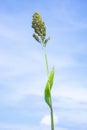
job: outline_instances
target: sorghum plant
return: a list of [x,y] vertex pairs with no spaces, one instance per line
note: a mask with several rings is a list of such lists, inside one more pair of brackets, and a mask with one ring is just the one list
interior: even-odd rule
[[46,51],[46,47],[47,43],[50,39],[50,37],[46,38],[46,28],[45,24],[42,19],[42,18],[39,13],[35,12],[33,15],[32,23],[32,27],[34,30],[34,34],[33,35],[34,39],[42,45],[44,52],[45,59],[46,65],[47,77],[48,77],[44,92],[44,97],[45,101],[48,105],[50,109],[50,113],[51,117],[50,115],[51,121],[51,130],[54,130],[54,125],[53,112],[52,101],[51,90],[53,85],[54,75],[54,68],[52,68],[52,69],[49,73],[48,61]]

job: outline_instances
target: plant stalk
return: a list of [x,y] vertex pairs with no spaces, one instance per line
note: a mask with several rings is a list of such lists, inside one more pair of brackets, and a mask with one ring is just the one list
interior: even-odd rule
[[46,46],[43,46],[45,59],[46,65],[46,67],[47,77],[49,74],[48,61],[46,51]]
[[[51,106],[50,110],[51,122],[51,130],[54,130],[54,122],[53,113],[52,102],[52,98],[51,100]],[[47,76],[49,76],[49,74],[48,61],[46,51],[46,46],[43,46],[45,59],[46,64],[46,68]],[[50,95],[51,95],[51,94],[50,93]]]
[[51,100],[51,106],[50,110],[51,118],[51,130],[54,130],[54,122],[53,113],[52,102],[52,98]]

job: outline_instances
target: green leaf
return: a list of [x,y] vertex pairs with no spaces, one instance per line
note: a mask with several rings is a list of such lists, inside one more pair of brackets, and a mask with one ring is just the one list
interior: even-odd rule
[[45,88],[45,100],[49,107],[51,108],[51,97],[50,90],[50,86],[49,81],[48,81]]
[[33,34],[33,37],[36,41],[40,43],[39,37],[37,35]]
[[52,68],[52,69],[48,77],[48,78],[50,85],[50,89],[51,89],[53,85],[54,75],[54,68]]
[[47,103],[50,108],[51,108],[51,89],[53,85],[54,73],[54,69],[53,67],[48,77],[48,79],[46,85],[44,94],[46,103]]
[[46,40],[45,38],[44,44],[48,44],[47,43],[50,39],[50,38],[49,36]]

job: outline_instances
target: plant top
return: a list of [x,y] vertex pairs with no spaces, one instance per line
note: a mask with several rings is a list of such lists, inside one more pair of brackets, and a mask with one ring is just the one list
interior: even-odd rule
[[32,27],[34,29],[35,33],[33,35],[34,39],[38,42],[44,44],[42,45],[47,45],[45,44],[49,41],[47,40],[50,40],[50,38],[49,36],[46,40],[46,28],[45,23],[42,19],[42,18],[39,13],[36,12],[33,14]]

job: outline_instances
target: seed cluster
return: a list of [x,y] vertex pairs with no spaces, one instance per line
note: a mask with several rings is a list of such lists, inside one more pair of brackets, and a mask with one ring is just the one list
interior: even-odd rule
[[47,36],[46,35],[46,29],[45,24],[42,20],[42,18],[39,14],[39,13],[36,12],[35,14],[34,12],[32,24],[32,28],[34,28],[36,34],[37,32],[38,36],[43,37]]
[[[36,40],[41,43],[43,40],[43,44],[46,44],[48,42],[49,38],[47,39],[45,39],[46,33],[46,28],[45,24],[42,19],[42,18],[39,13],[36,12],[33,14],[32,27],[34,29],[35,33],[34,32],[33,36],[35,39]],[[36,34],[37,34],[37,35],[36,36]]]

